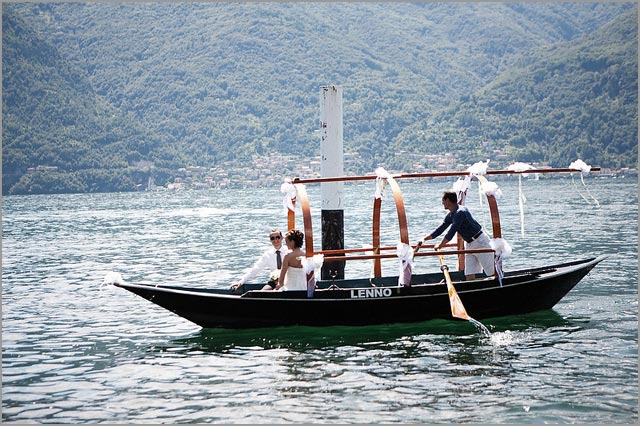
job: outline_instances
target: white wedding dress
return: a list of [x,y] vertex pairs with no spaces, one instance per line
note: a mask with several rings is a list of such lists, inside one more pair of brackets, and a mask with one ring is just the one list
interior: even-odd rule
[[286,273],[284,281],[283,290],[287,291],[296,290],[307,290],[307,285],[306,274],[303,268],[288,267]]

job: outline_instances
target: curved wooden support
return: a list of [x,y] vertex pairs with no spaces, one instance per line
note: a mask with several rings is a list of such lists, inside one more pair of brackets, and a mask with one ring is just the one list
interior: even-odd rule
[[[493,238],[501,238],[501,227],[499,213],[496,199],[494,195],[487,195],[487,200],[489,205],[491,216],[492,224],[492,228]],[[477,175],[476,177],[483,185],[489,181],[485,177],[481,175]]]
[[[397,212],[400,231],[400,241],[406,244],[409,244],[408,228],[403,197],[400,189],[396,181],[390,176],[387,180],[393,192]],[[373,251],[374,255],[380,255],[380,222],[382,199],[374,198],[372,229],[373,237]],[[381,257],[376,256],[374,259],[374,276],[379,278],[382,274],[381,269]]]
[[403,197],[399,187],[396,181],[391,176],[387,180],[389,184],[392,189],[396,206],[400,231],[400,240],[402,243],[409,244],[408,228],[405,210]]
[[[393,191],[398,217],[400,232],[400,239],[402,243],[409,245],[408,228],[403,198],[399,186],[393,177],[389,176],[388,181]],[[404,260],[402,260],[401,274],[398,281],[405,286],[411,286],[411,281],[412,271],[411,264]]]
[[[374,256],[380,254],[380,220],[382,200],[381,198],[374,198],[372,228],[373,239],[372,243]],[[382,274],[381,269],[381,261],[379,257],[375,257],[374,260],[374,277],[381,277]]]
[[[289,209],[287,209],[287,230],[290,230],[295,229],[295,211],[293,211]],[[293,205],[295,208],[296,201],[296,197],[295,197],[291,200]]]
[[309,201],[305,186],[302,184],[295,184],[297,192],[297,198],[300,200],[303,217],[304,227],[305,241],[305,245],[306,257],[313,257],[314,253],[313,245],[313,241],[312,222]]

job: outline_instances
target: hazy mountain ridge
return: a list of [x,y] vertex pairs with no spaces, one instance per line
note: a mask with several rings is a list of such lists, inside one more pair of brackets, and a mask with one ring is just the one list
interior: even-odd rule
[[[417,152],[473,151],[466,146],[440,142],[447,136],[436,132],[429,140],[414,132],[435,130],[424,123],[449,117],[445,111],[470,96],[483,96],[481,88],[501,81],[509,67],[522,70],[531,51],[544,58],[546,46],[561,42],[570,46],[581,34],[589,34],[626,10],[636,13],[635,4],[570,4],[344,3],[300,3],[204,4],[198,3],[118,4],[3,4],[3,175],[3,193],[30,167],[42,164],[57,166],[61,171],[102,170],[98,175],[127,177],[110,183],[133,188],[145,175],[128,167],[146,161],[154,162],[156,174],[169,178],[171,169],[190,164],[209,166],[226,160],[245,161],[253,155],[273,152],[318,154],[319,86],[339,83],[344,89],[345,151],[359,153],[364,171],[384,162],[400,168],[408,167],[398,150],[408,144]],[[31,79],[43,85],[60,86],[58,73],[41,74],[41,53],[19,54],[20,47],[36,40],[45,45],[39,51],[56,53],[74,71],[74,78],[63,78],[68,96],[59,98],[59,105],[76,104],[75,110],[63,113],[75,122],[76,128],[53,119],[43,111],[29,115],[29,104],[42,103],[43,95],[30,91]],[[7,77],[7,72],[31,62],[23,80]],[[490,147],[509,142],[520,135],[498,138]],[[560,154],[545,148],[543,152],[551,161]],[[454,131],[466,138],[464,123]],[[624,104],[637,100],[637,89]],[[514,129],[491,129],[508,135]],[[611,165],[623,164],[614,154]],[[7,32],[5,22],[17,21]],[[98,180],[90,190],[102,190]],[[24,184],[20,191],[34,192]],[[64,148],[62,159],[55,151]],[[493,98],[494,104],[507,101]],[[531,78],[524,71],[520,78]],[[460,126],[460,119],[450,125]]]

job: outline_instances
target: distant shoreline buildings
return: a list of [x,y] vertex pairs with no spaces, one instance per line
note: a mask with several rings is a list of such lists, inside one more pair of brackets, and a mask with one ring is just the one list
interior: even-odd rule
[[[176,177],[170,182],[160,185],[150,176],[149,181],[145,190],[170,190],[174,191],[187,189],[198,190],[216,188],[249,187],[265,187],[281,185],[285,178],[296,178],[307,179],[320,177],[320,159],[305,161],[300,156],[276,153],[269,156],[254,155],[250,163],[241,165],[231,161],[227,161],[210,168],[202,166],[188,166],[178,169]],[[458,163],[453,154],[422,154],[400,153],[413,161],[411,170],[387,170],[391,173],[418,173],[439,172],[455,170],[465,170],[471,165]],[[618,170],[603,168],[597,175],[603,177],[637,176],[637,169],[623,168]],[[353,174],[348,171],[358,169],[358,153],[345,153],[344,158],[345,174]],[[549,163],[534,163],[530,165],[538,168],[549,168]],[[546,174],[545,178],[555,177]],[[150,170],[151,176],[154,171]],[[536,174],[533,170],[531,175]]]

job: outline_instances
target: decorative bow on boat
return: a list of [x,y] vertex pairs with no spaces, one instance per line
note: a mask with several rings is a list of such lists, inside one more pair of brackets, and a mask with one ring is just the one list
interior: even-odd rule
[[307,297],[312,298],[316,287],[316,270],[318,270],[322,267],[324,260],[324,254],[317,254],[312,257],[304,258],[300,259],[305,273],[307,276]]
[[297,191],[294,185],[288,177],[281,186],[281,192],[285,194],[283,201],[283,205],[285,209],[287,209],[291,211],[295,211],[294,201],[297,195]]
[[455,181],[452,188],[457,194],[457,196],[460,201],[466,192],[470,185],[472,176],[468,175],[464,178],[458,178],[456,182]]
[[391,175],[382,167],[378,167],[375,171],[377,176],[376,181],[376,188],[374,196],[377,200],[382,198],[386,181]]
[[570,164],[568,168],[570,169],[577,170],[581,171],[583,175],[588,175],[591,169],[591,166],[587,165],[583,160],[579,159]]
[[502,280],[504,275],[502,269],[503,259],[507,257],[512,253],[512,249],[510,245],[502,238],[494,238],[490,240],[490,244],[491,248],[495,251],[495,267],[499,282],[502,287]]
[[502,195],[502,191],[496,183],[486,180],[484,182],[480,182],[480,189],[482,193],[486,196],[488,196],[493,195],[496,199],[500,199]]
[[[594,201],[594,205],[600,207],[598,200],[592,196],[584,181],[584,176],[589,174],[591,167],[584,162],[580,158],[569,165],[569,169],[581,171],[580,175],[582,184],[590,198]],[[591,203],[578,189],[577,192],[586,202]],[[571,173],[572,181],[577,190],[577,186],[573,178],[573,173]]]
[[[466,197],[466,192],[472,180],[473,176],[486,175],[490,159],[487,159],[486,163],[481,161],[475,163],[467,169],[468,174],[464,180],[460,179],[455,183],[453,188],[458,194],[458,198],[463,205]],[[480,204],[482,207],[482,192],[480,186],[479,187]]]
[[481,161],[475,163],[467,169],[470,175],[484,175],[487,173],[488,165],[491,159],[487,159],[486,163]]
[[411,286],[412,264],[413,266],[414,251],[410,245],[405,243],[399,242],[397,246],[397,257],[401,260],[400,265],[399,279],[398,286]]

